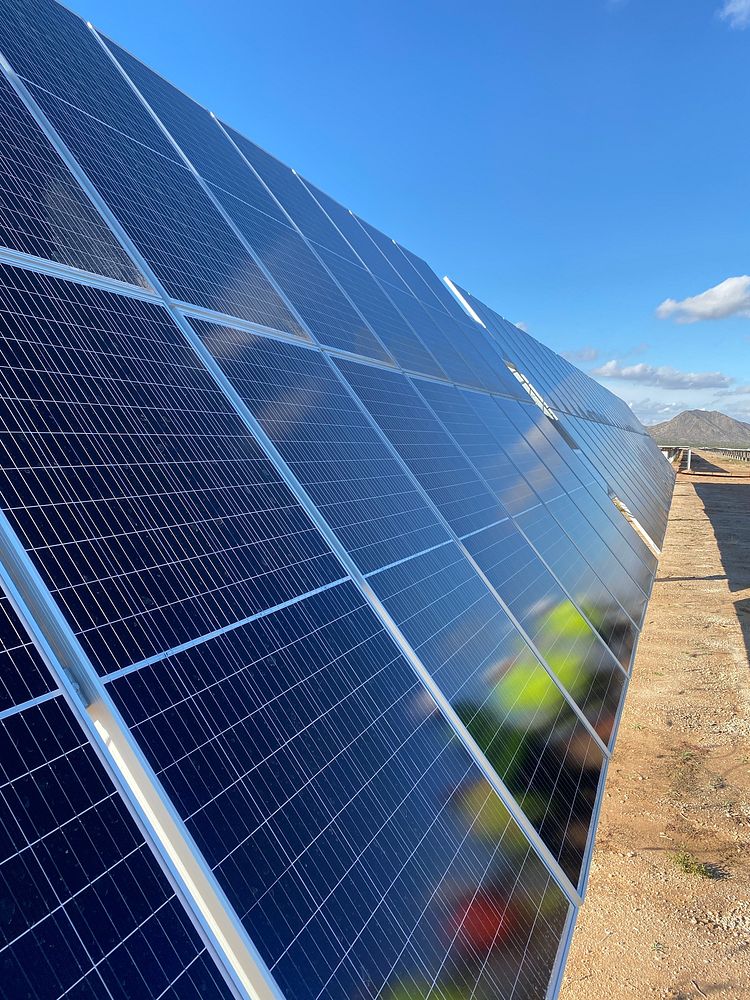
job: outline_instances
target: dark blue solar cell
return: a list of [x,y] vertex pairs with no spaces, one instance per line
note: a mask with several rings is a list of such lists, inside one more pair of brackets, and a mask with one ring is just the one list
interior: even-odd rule
[[106,673],[342,577],[341,566],[164,309],[159,306],[3,266],[0,283],[0,380],[2,385],[0,449],[0,499],[12,523],[99,669]]
[[364,574],[447,540],[448,535],[413,482],[377,433],[322,355],[290,344],[193,319],[193,326],[320,510]]
[[210,185],[213,193],[313,334],[324,345],[388,361],[388,354],[346,298],[255,173],[207,111],[113,43],[107,42],[142,94],[195,168]]
[[0,0],[0,50],[16,73],[81,110],[97,117],[162,154],[171,155],[170,145],[85,23],[80,17],[53,0]]
[[358,216],[354,216],[354,220],[359,228],[359,234],[352,230],[351,239],[347,232],[347,237],[363,259],[378,277],[403,291],[410,292],[409,288],[391,262],[390,258],[384,251],[386,243],[394,253],[396,249],[391,240],[373,226]]
[[445,311],[456,319],[462,322],[466,320],[466,312],[446,286],[424,260],[406,248],[399,245],[399,249],[418,276],[417,280],[409,283],[415,294],[422,298],[425,294],[422,289],[422,284],[427,287],[428,291],[440,304]]
[[573,882],[579,882],[603,761],[602,752],[479,576],[454,543],[447,544],[371,576],[369,582],[488,759]]
[[460,536],[491,524],[508,515],[497,498],[483,482],[437,420],[406,377],[400,374],[346,361],[335,361],[340,369],[412,472],[456,533]]
[[258,212],[244,202],[217,189],[217,197],[316,339],[325,346],[378,360],[393,363],[390,354],[372,332],[380,333],[384,324],[374,325],[370,314],[363,309],[361,300],[353,300],[361,313],[356,311],[339,286],[351,297],[351,288],[341,281],[337,285],[319,259],[297,231]]
[[233,996],[179,900],[66,703],[61,697],[24,709],[0,721],[0,980],[5,997],[44,1000],[72,997],[156,1000],[163,997],[200,996],[217,1000]]
[[95,119],[82,114],[35,87],[33,93],[68,147],[172,298],[231,315],[268,327],[302,336],[303,331],[248,252],[244,248],[186,166],[176,161],[177,152],[172,148],[168,159]]
[[400,366],[405,369],[440,376],[444,373],[433,357],[427,350],[369,272],[360,267],[321,247],[319,253],[324,263],[389,350]]
[[146,282],[70,174],[67,168],[8,82],[0,75],[0,245],[22,252],[144,287]]
[[[468,391],[460,392],[453,387],[422,381],[419,385],[420,391],[438,417],[502,501],[517,504],[512,512],[520,528],[540,557],[602,636],[624,667],[629,664],[635,641],[635,626],[596,571],[596,546],[591,540],[592,530],[581,533],[579,525],[572,521],[567,534],[565,524],[559,524],[541,499],[548,501],[564,495],[562,486],[513,426],[492,396]],[[539,490],[539,496],[531,492],[521,473],[509,456],[516,458],[520,454],[530,482]],[[610,554],[598,566],[609,575],[613,560]],[[563,466],[569,485],[574,488],[578,485],[567,467]],[[505,400],[503,406],[521,409],[520,404]],[[520,484],[526,485],[527,496],[520,498]],[[556,454],[552,453],[558,467],[562,464]],[[519,510],[518,499],[526,503]],[[547,419],[534,407],[543,420]]]
[[387,290],[393,302],[439,363],[442,369],[450,380],[467,385],[473,385],[478,383],[473,371],[457,348],[433,320],[426,309],[412,294],[392,286]]
[[610,740],[626,677],[610,651],[563,592],[559,585],[509,520],[463,539],[467,548],[522,626],[551,669],[580,707],[605,744]]
[[372,242],[364,231],[360,222],[355,216],[337,201],[302,177],[303,182],[345,238],[367,269],[381,281],[405,287],[396,273],[380,251]]
[[292,169],[230,127],[225,125],[227,132],[303,234],[313,242],[335,252],[353,263],[358,263],[358,258],[349,245]]
[[[286,997],[399,996],[409,981],[422,996],[429,982],[438,996],[460,988],[477,997],[533,1000],[545,990],[567,911],[566,901],[432,703],[413,672],[352,584],[342,584],[114,680],[108,687]],[[480,913],[493,929],[491,934],[476,926]]]
[[53,691],[57,687],[36,648],[32,645],[7,597],[0,595],[0,712]]

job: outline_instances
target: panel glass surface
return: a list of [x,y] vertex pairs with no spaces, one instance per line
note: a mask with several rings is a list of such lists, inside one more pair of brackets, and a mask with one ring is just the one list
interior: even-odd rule
[[461,536],[491,524],[508,515],[497,498],[482,481],[405,377],[399,374],[347,361],[336,361],[337,365],[425,490],[456,533]]
[[98,668],[104,674],[342,577],[341,566],[162,307],[4,266],[0,271],[0,425],[0,499],[9,518]]
[[[434,383],[419,382],[420,391],[459,445],[477,454],[476,466],[481,473],[486,467],[490,486],[497,484],[498,496],[516,504],[515,521],[542,560],[565,588],[568,594],[600,633],[622,665],[628,667],[635,640],[635,626],[596,571],[596,565],[591,556],[593,532],[590,527],[579,537],[580,549],[574,543],[575,521],[570,525],[571,537],[566,532],[566,525],[557,523],[547,504],[556,497],[564,496],[563,487],[505,417],[504,407],[522,408],[511,400],[500,401],[483,394],[456,391]],[[515,463],[520,460],[527,474],[526,491],[533,483],[539,495],[522,497],[524,478]],[[578,486],[567,467],[563,467],[569,486]],[[605,560],[608,571],[617,565],[610,554]],[[517,503],[519,499],[525,500],[525,507],[519,511]],[[582,516],[573,506],[573,516]],[[562,464],[553,452],[557,467]],[[628,578],[629,590],[636,589]],[[548,503],[540,503],[542,494]]]
[[171,297],[281,331],[304,336],[301,328],[184,163],[176,162],[177,152],[171,148],[171,158],[158,154],[94,118],[82,114],[66,104],[34,87],[34,95],[61,137]]
[[0,245],[25,253],[133,284],[146,287],[145,281],[79,187],[49,141],[6,79],[0,75]]
[[20,622],[7,597],[0,593],[0,712],[49,693],[56,688],[50,673],[36,649],[30,642]]
[[172,155],[170,144],[134,94],[84,21],[77,15],[53,0],[0,0],[0,50],[17,74],[46,91],[56,95],[71,105],[98,117],[120,131],[164,155]]
[[[227,1000],[232,995],[152,852],[72,712],[5,596],[0,597],[0,675],[3,697],[0,722],[0,993],[9,1000],[56,1000],[63,997],[84,1000],[142,1000]],[[39,704],[23,704],[30,696],[51,695]],[[7,681],[14,670],[19,676],[19,684]]]
[[401,367],[439,376],[443,374],[442,370],[382,289],[369,272],[321,246],[319,253],[326,266],[350,297],[372,328],[378,335]]
[[395,284],[404,288],[402,281],[377,247],[373,245],[356,217],[332,197],[303,178],[303,182],[342,234],[364,264],[378,279],[391,285]]
[[417,487],[377,433],[322,355],[293,345],[193,319],[192,324],[230,380],[364,574],[448,540],[448,536]]
[[[547,508],[595,569],[606,567],[606,585],[635,622],[639,625],[645,606],[645,589],[651,580],[650,572],[640,555],[646,548],[632,529],[628,538],[617,523],[617,512],[598,483],[590,478],[575,453],[557,432],[553,423],[536,408],[515,406],[503,401],[502,410],[520,434],[523,445],[530,455],[554,473],[557,480],[565,484],[566,494],[547,500]],[[517,448],[515,458],[519,465],[522,458]]]
[[305,236],[316,244],[326,248],[355,264],[360,262],[355,253],[292,169],[227,125],[223,125],[242,153],[251,164],[290,217]]
[[579,881],[602,764],[602,754],[595,741],[474,569],[455,544],[450,543],[370,576],[369,582],[511,793],[512,793],[574,885]]
[[437,711],[414,674],[352,584],[342,584],[110,682],[111,691],[286,998],[417,997],[426,995],[537,1000],[545,991],[567,910],[565,899]]
[[610,740],[626,677],[609,650],[586,622],[510,521],[506,521],[464,539],[465,545],[532,640],[549,666],[583,711],[605,744]]
[[[199,334],[348,551],[407,638],[532,820],[575,884],[578,879],[602,759],[594,743],[470,563],[448,539],[413,482],[387,448],[325,360],[318,353],[244,332],[193,322]],[[374,572],[395,562],[394,568]]]
[[213,193],[314,336],[324,345],[388,361],[388,355],[346,298],[267,189],[209,113],[199,105],[109,40],[111,50],[192,164],[210,186]]

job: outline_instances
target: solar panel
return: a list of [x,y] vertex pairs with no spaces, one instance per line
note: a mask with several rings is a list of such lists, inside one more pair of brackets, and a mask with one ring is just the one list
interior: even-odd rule
[[[569,841],[585,839],[602,761],[599,749],[475,570],[450,539],[412,480],[378,435],[328,363],[316,352],[205,322],[193,321],[205,344],[309,494],[444,693],[475,733],[480,748],[496,758],[496,768],[520,803],[534,803],[529,816],[556,855],[564,857],[571,880],[577,884],[583,859]],[[530,721],[527,707],[515,708],[525,689],[532,701],[543,690],[544,707],[537,705]],[[548,759],[531,765],[532,746]]]
[[198,172],[211,186],[212,191],[317,339],[324,344],[378,359],[390,360],[387,352],[329,275],[316,256],[247,162],[207,111],[108,39],[107,45]]
[[[470,392],[460,393],[450,387],[423,382],[419,390],[456,441],[470,457],[470,451],[478,452],[475,467],[480,471],[488,466],[488,484],[494,479],[500,499],[516,505],[512,511],[516,523],[541,557],[599,629],[623,664],[628,666],[635,639],[635,627],[622,607],[595,572],[597,566],[607,568],[608,583],[617,576],[615,560],[610,556],[598,562],[591,558],[593,542],[591,530],[579,533],[576,548],[576,508],[566,510],[567,517],[558,524],[551,512],[552,501],[567,495],[557,476],[567,480],[569,493],[578,486],[567,467],[561,474],[558,461],[555,475],[544,465],[504,414],[506,409],[520,412],[519,422],[523,420],[523,407],[509,400],[499,403],[490,396]],[[519,505],[518,486],[524,479],[521,469],[526,475],[529,491]],[[629,593],[634,590],[632,582],[627,579]]]
[[[530,1000],[554,996],[589,868],[604,778],[670,501],[674,475],[623,402],[478,300],[459,292],[486,324],[477,323],[425,262],[300,176],[52,0],[0,0],[0,146],[0,579],[0,736],[0,979],[8,996],[125,1000],[207,997]],[[651,537],[649,546],[621,514],[623,503]]]
[[4,996],[42,1000],[61,997],[158,998],[230,998],[231,992],[88,739],[5,597],[0,597],[0,668],[4,697],[0,714],[0,975]]
[[[418,995],[431,982],[439,993],[459,988],[483,997],[537,996],[548,979],[568,905],[508,814],[428,699],[411,670],[351,583],[343,584],[111,682],[111,691],[285,996]],[[480,900],[488,915],[485,933],[475,931],[473,914]]]
[[364,574],[448,541],[448,533],[438,522],[416,484],[385,445],[322,354],[268,338],[194,319],[192,324],[262,426]]
[[87,175],[172,298],[302,337],[301,327],[184,164],[174,159],[178,155],[173,149],[170,156],[162,155],[85,113],[77,111],[55,97],[32,87],[33,93],[54,126]]
[[145,281],[71,176],[59,156],[8,82],[0,76],[0,246],[72,266],[136,285],[146,286]]
[[161,306],[5,266],[0,268],[0,377],[2,381],[0,452],[0,503],[102,674],[341,578],[342,570],[310,521]]

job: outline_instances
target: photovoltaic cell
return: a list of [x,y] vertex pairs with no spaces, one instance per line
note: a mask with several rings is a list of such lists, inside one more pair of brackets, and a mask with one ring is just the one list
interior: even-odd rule
[[573,882],[577,882],[601,765],[601,753],[480,577],[438,524],[412,483],[321,355],[294,345],[193,321],[204,342],[363,572],[375,591],[470,729],[539,829],[552,851],[561,858]]
[[[34,87],[33,94],[72,153],[168,292],[173,298],[303,337],[303,331],[186,166],[151,149]],[[177,157],[177,152],[170,148],[170,156]]]
[[434,322],[423,305],[407,291],[403,291],[395,287],[389,287],[388,291],[395,305],[439,363],[442,369],[450,380],[467,385],[477,384],[477,379],[458,348]]
[[[231,995],[214,962],[69,706],[57,690],[47,669],[4,596],[1,600],[0,667],[4,696],[0,721],[0,980],[4,997],[49,1000],[64,997],[165,1000],[228,999]],[[43,690],[53,696],[40,704],[23,704],[29,693]],[[31,687],[8,685],[7,678],[14,669]]]
[[210,186],[212,192],[314,335],[322,344],[387,361],[389,356],[345,297],[261,181],[207,111],[108,39],[107,44],[146,100],[195,168]]
[[[574,476],[575,485],[571,485],[565,496],[555,498],[549,505],[553,511],[567,503],[576,506],[596,532],[593,538],[596,544],[596,534],[605,542],[609,551],[618,561],[611,566],[612,576],[622,582],[624,594],[629,580],[635,585],[634,601],[640,602],[638,591],[646,595],[656,563],[652,553],[616,510],[599,479],[593,478],[580,456],[580,449],[571,448],[556,429],[558,424],[548,420],[541,412],[530,407],[514,407],[503,401],[502,406],[510,421],[521,434],[514,439],[517,447],[526,444],[552,469],[552,464],[549,460],[549,449],[556,451]],[[609,562],[609,556],[602,550],[601,565]],[[626,570],[627,580],[621,576],[618,563]],[[625,608],[628,600],[620,598]],[[633,620],[639,622],[637,611]]]
[[409,476],[386,446],[321,354],[294,345],[193,319],[192,325],[310,496],[364,574],[448,540],[448,536]]
[[145,281],[69,173],[61,159],[6,79],[0,75],[0,244],[19,252],[33,255],[144,287]]
[[[528,477],[538,492],[527,497],[526,507],[514,510],[515,522],[544,562],[599,631],[623,666],[628,667],[635,640],[635,627],[621,606],[587,561],[583,553],[590,549],[593,532],[589,529],[577,548],[562,526],[557,524],[546,503],[563,494],[563,486],[527,445],[521,452]],[[501,439],[515,458],[525,443],[517,430],[506,423],[502,407],[520,408],[520,404],[505,399],[500,405],[492,396],[468,391],[459,392],[451,387],[423,381],[419,383],[420,392],[458,444],[470,458],[473,451],[476,455],[475,467],[483,474],[487,468],[486,480],[501,500],[518,501],[518,482],[524,483],[523,477],[500,444]]]
[[546,662],[585,714],[605,744],[610,740],[625,681],[625,675],[610,653],[536,556],[528,544],[508,520],[464,539],[465,545],[537,647]]
[[56,689],[50,673],[36,650],[30,643],[7,597],[0,595],[0,712],[47,694]]
[[0,376],[2,380],[0,496],[4,509],[97,667],[107,673],[342,577],[339,563],[162,307],[4,266],[0,286]]
[[404,375],[348,361],[336,361],[337,365],[412,472],[456,533],[460,536],[487,526],[507,516],[507,512],[483,482],[445,432]]
[[602,764],[602,752],[471,565],[452,542],[371,576],[369,581],[494,768],[528,816],[575,886],[579,880]]
[[300,178],[355,252],[366,268],[378,279],[391,285],[395,284],[403,288],[405,287],[396,273],[379,250],[372,243],[364,231],[357,217],[329,195],[318,188],[304,178]]
[[351,584],[343,584],[113,681],[109,688],[286,997],[423,996],[431,985],[437,995],[536,999],[548,979],[567,909],[566,901],[431,702],[412,671]]
[[408,370],[414,370],[440,376],[442,371],[431,354],[426,349],[371,275],[361,267],[321,247],[318,252],[326,266],[350,297],[370,325],[378,334],[400,366]]
[[242,153],[251,164],[293,221],[307,238],[316,244],[334,252],[353,263],[358,263],[358,258],[349,245],[291,168],[287,166],[229,126],[222,124]]
[[71,105],[108,123],[114,128],[164,155],[171,155],[169,143],[130,89],[83,20],[66,8],[53,0],[0,0],[0,50],[12,67],[20,76]]
[[[446,286],[424,260],[403,246],[398,245],[398,249],[404,256],[429,291],[440,304],[444,310],[456,320],[463,322],[467,314]],[[424,295],[417,281],[410,285],[417,295]]]
[[364,219],[354,216],[360,229],[360,237],[364,234],[364,238],[357,238],[353,233],[351,241],[357,251],[367,262],[370,269],[390,285],[395,285],[401,290],[410,292],[409,287],[393,265],[389,255],[385,253],[385,244],[390,245],[390,252],[395,252],[396,248],[392,246],[392,241]]
[[[20,590],[46,585],[115,702],[174,809],[199,847],[194,862],[209,866],[287,1000],[537,1000],[546,994],[573,915],[561,885],[583,887],[602,790],[603,742],[610,744],[657,560],[612,501],[623,501],[659,545],[675,477],[625,403],[477,299],[469,299],[486,326],[474,322],[427,264],[199,106],[112,42],[104,41],[175,140],[170,141],[89,27],[53,0],[0,0],[0,51],[12,67],[0,81],[0,248],[27,255],[28,270],[0,264],[0,506],[43,581],[30,583],[14,558],[2,571]],[[6,598],[0,594],[0,891],[0,992],[33,1000],[188,1000],[234,996],[157,858],[163,849],[143,835],[109,771]],[[80,184],[36,120],[42,109],[145,264],[143,277]],[[102,290],[97,275],[145,287],[150,273],[172,306]],[[489,766],[530,823],[526,837],[488,782]],[[247,408],[277,449],[271,461],[248,426]],[[74,655],[69,679],[88,691],[94,680]],[[89,272],[85,284],[49,276],[67,267]],[[57,626],[43,615],[35,625],[57,647]],[[527,379],[546,407],[514,377],[508,363]],[[310,498],[296,499],[289,471]]]

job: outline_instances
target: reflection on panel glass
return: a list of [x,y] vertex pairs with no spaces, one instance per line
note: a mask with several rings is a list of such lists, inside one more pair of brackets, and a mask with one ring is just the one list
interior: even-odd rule
[[83,20],[55,0],[0,0],[0,50],[17,74],[81,110],[96,117],[163,155],[172,155],[170,144],[111,61]]
[[195,353],[162,307],[4,266],[0,271],[0,379],[2,383],[0,457],[0,500],[12,523],[98,668],[104,674],[342,577],[340,565],[207,371],[199,366]]
[[537,507],[518,516],[516,523],[547,566],[588,621],[597,631],[622,666],[628,670],[636,638],[636,630],[632,621],[598,576],[591,569],[571,540],[555,521],[546,507]]
[[483,482],[416,392],[407,378],[400,374],[352,362],[336,361],[337,365],[427,493],[456,533],[461,536],[491,524],[507,516],[502,504]]
[[364,573],[397,562],[392,568],[369,575],[370,583],[440,686],[575,884],[578,880],[601,766],[601,753],[473,567],[442,530],[413,483],[364,416],[331,368],[315,351],[194,320],[200,336]]
[[62,138],[171,297],[284,332],[304,337],[301,327],[190,172],[173,148],[171,158],[159,154],[94,118],[81,113],[51,95],[34,87],[34,95]]
[[414,482],[378,434],[321,354],[242,331],[195,320],[191,323],[297,477],[364,574],[445,541],[449,537]]
[[546,662],[588,718],[603,742],[608,743],[612,735],[616,715],[625,683],[625,675],[607,648],[538,560],[529,546],[508,520],[464,539],[465,545],[529,635]]
[[212,192],[317,339],[328,346],[363,354],[376,359],[389,360],[387,353],[333,281],[327,271],[234,145],[207,111],[132,56],[108,40],[108,46],[192,164],[210,186]]
[[113,681],[108,687],[287,998],[421,997],[432,988],[435,996],[536,1000],[546,989],[568,903],[438,712],[412,671],[352,584],[342,584]]
[[145,281],[76,183],[42,131],[7,81],[0,75],[0,245],[19,251],[145,287]]
[[476,572],[454,543],[449,543],[370,577],[370,583],[489,760],[574,884],[578,882],[602,765],[602,754],[597,744]]

